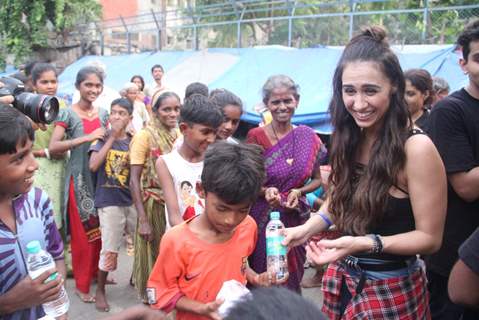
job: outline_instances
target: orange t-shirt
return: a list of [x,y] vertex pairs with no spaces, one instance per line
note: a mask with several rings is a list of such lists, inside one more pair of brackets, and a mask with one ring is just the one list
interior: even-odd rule
[[[149,278],[147,285],[147,291],[150,302],[154,308],[169,312],[174,309],[178,300],[183,296],[204,303],[213,302],[224,282],[233,279],[246,285],[246,276],[247,258],[254,250],[257,238],[257,227],[255,221],[248,215],[237,227],[231,239],[223,243],[213,244],[200,240],[190,229],[188,225],[190,220],[172,228],[162,237],[159,254]],[[197,319],[208,319],[195,314],[177,311],[177,320]]]

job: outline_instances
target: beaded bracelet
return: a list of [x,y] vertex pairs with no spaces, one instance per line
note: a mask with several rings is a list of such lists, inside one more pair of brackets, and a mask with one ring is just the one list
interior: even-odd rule
[[328,228],[333,224],[331,220],[327,217],[327,215],[320,211],[319,212],[318,210],[317,215],[319,215],[327,225],[327,229]]

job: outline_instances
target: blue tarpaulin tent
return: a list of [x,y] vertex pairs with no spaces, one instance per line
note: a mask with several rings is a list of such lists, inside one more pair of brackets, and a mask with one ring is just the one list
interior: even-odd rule
[[[75,75],[80,68],[94,61],[104,65],[107,75],[105,85],[118,91],[135,74],[141,74],[147,83],[152,83],[150,68],[155,64],[160,64],[166,69],[165,84],[181,96],[187,84],[196,81],[204,82],[211,88],[227,88],[242,98],[246,111],[242,118],[245,122],[258,123],[261,119],[257,111],[261,101],[261,87],[270,75],[282,73],[290,76],[300,87],[301,98],[299,107],[293,119],[297,123],[309,124],[319,132],[327,133],[331,131],[329,116],[327,111],[332,89],[332,75],[342,52],[342,47],[327,47],[300,49],[278,46],[262,47],[235,49],[210,49],[202,51],[164,52],[134,54],[121,56],[87,56],[77,61],[65,69],[60,78],[59,96],[67,98],[73,96]],[[454,91],[465,85],[467,78],[461,71],[458,62],[459,57],[452,45],[442,46],[424,46],[407,46],[395,49],[404,70],[411,68],[425,68],[433,75],[445,78]]]

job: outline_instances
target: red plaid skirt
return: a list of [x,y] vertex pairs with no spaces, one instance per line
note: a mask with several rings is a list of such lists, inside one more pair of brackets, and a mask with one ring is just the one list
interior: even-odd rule
[[[364,286],[361,292],[356,295],[356,288],[360,278],[350,276],[338,261],[329,265],[323,277],[322,284],[322,288],[324,296],[324,301],[322,310],[329,319],[399,319],[404,320],[431,319],[428,305],[429,299],[427,289],[425,272],[420,268],[410,276],[397,277],[381,280],[374,280],[366,279]],[[353,297],[347,306],[342,317],[340,315],[340,292],[343,279],[345,280],[349,291]]]

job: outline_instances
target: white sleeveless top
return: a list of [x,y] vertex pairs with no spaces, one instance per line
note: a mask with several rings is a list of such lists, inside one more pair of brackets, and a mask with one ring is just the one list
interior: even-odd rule
[[[172,177],[178,201],[180,212],[184,220],[202,213],[204,208],[204,200],[199,197],[196,191],[196,186],[197,182],[201,182],[201,176],[203,168],[203,161],[195,163],[188,162],[180,155],[177,149],[173,149],[170,153],[161,156],[165,163]],[[166,211],[167,227],[170,226],[167,213]]]

